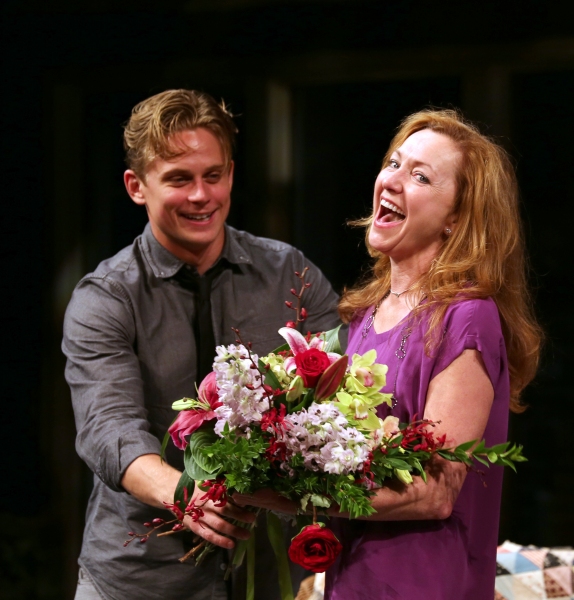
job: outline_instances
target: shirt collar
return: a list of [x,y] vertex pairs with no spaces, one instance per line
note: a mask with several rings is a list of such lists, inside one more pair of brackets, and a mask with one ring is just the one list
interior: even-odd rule
[[[174,276],[186,263],[174,255],[160,244],[155,237],[152,232],[150,223],[148,222],[142,235],[143,249],[152,270],[156,277],[166,279]],[[241,245],[237,230],[225,224],[225,242],[223,250],[217,262],[222,259],[231,264],[239,265],[252,263],[250,252],[248,248]]]

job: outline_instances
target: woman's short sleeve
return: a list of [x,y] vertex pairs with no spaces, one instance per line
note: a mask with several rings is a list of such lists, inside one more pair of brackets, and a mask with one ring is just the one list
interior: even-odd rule
[[436,358],[431,378],[437,375],[446,368],[466,349],[475,349],[480,352],[493,387],[496,388],[502,374],[506,372],[506,349],[497,306],[491,298],[463,300],[455,303],[448,308],[443,322],[443,338],[436,353]]

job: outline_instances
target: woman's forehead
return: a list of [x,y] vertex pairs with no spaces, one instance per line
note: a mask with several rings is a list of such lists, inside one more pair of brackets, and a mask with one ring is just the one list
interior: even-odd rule
[[412,134],[397,148],[394,151],[402,160],[428,166],[435,171],[441,171],[445,169],[457,168],[461,157],[460,150],[454,141],[447,135],[428,129],[422,129]]

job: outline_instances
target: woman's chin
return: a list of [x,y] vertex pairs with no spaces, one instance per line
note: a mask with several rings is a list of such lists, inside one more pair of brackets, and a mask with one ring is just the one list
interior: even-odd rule
[[396,235],[397,231],[393,230],[376,228],[372,227],[368,238],[369,242],[369,245],[375,250],[383,254],[388,255],[396,245],[399,240]]

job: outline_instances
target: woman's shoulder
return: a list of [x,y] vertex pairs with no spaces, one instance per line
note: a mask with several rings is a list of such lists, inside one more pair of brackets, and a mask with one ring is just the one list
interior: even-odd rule
[[478,298],[469,298],[461,295],[452,302],[447,309],[446,314],[458,315],[475,314],[479,316],[494,315],[498,315],[498,309],[496,303],[492,297]]
[[450,304],[445,313],[445,325],[447,329],[456,328],[469,334],[474,335],[488,331],[497,333],[501,331],[501,325],[499,312],[495,300],[489,296],[485,298],[461,298],[456,300]]

